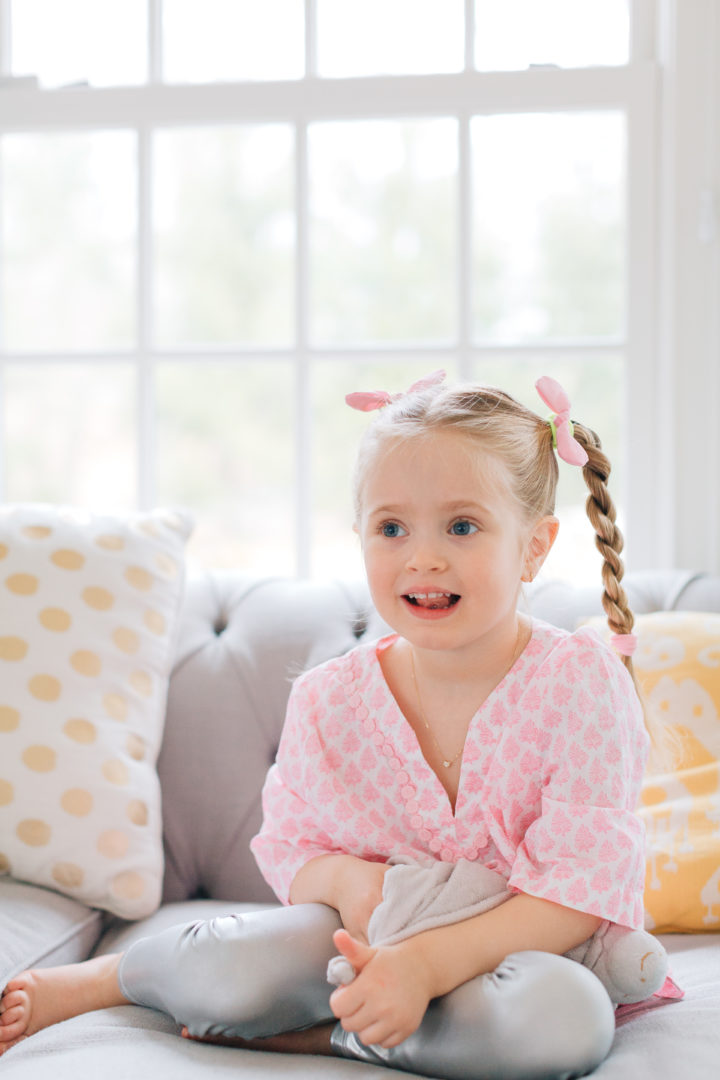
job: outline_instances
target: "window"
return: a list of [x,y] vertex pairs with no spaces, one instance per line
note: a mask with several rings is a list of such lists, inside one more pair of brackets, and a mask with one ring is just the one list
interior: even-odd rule
[[[284,573],[359,574],[359,556],[351,531],[349,476],[356,439],[368,419],[344,408],[344,394],[356,388],[402,389],[422,374],[444,366],[451,377],[497,383],[542,412],[532,384],[540,374],[553,374],[568,388],[576,417],[598,430],[614,464],[613,487],[636,562],[648,561],[651,532],[641,521],[648,494],[622,424],[628,387],[639,385],[651,369],[657,323],[647,299],[647,269],[656,257],[658,67],[654,58],[655,4],[648,0],[224,0],[0,0],[0,229],[0,419],[2,499],[141,505],[186,504],[198,517],[190,554],[198,563]],[[593,581],[600,567],[583,509],[583,480],[563,468],[560,493],[561,535],[550,571]]]

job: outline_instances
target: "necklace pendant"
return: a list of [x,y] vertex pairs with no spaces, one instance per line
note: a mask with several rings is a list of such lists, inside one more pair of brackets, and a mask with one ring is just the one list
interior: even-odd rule
[[452,762],[444,759],[442,763],[445,768],[449,768],[452,764]]

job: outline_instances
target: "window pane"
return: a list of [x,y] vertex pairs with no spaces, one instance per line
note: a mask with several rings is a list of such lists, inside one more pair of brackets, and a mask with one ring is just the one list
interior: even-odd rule
[[475,0],[476,49],[476,65],[481,70],[508,70],[547,65],[566,67],[621,65],[629,61],[629,0],[494,0]]
[[187,506],[196,516],[196,527],[189,546],[189,557],[208,567],[231,567],[256,572],[294,574],[294,481],[293,404],[294,382],[289,364],[253,362],[238,364],[210,361],[201,363],[162,363],[157,370],[158,431],[158,496],[161,503]]
[[372,420],[374,415],[353,410],[345,404],[345,395],[358,390],[385,390],[394,393],[406,390],[413,382],[441,367],[445,369],[451,382],[457,379],[454,360],[440,356],[373,362],[328,360],[316,362],[313,368],[311,409],[313,497],[312,502],[312,566],[314,575],[362,579],[364,575],[358,539],[352,530],[354,515],[352,493],[352,473],[360,437]]
[[477,117],[472,122],[473,186],[473,303],[474,333],[477,340],[513,341],[621,335],[624,327],[625,255],[625,125],[622,113],[533,114]]
[[304,0],[202,0],[163,0],[164,76],[168,82],[202,82],[301,78],[304,71]]
[[12,0],[11,8],[12,28],[12,69],[15,74],[36,74],[43,86],[52,87],[85,81],[97,86],[138,84],[145,81],[147,68],[147,0],[50,0]]
[[4,422],[7,436],[7,497],[9,501],[48,501],[127,510],[134,507],[136,498],[135,416],[135,373],[130,365],[110,363],[95,365],[89,363],[41,364],[24,362],[5,366]]
[[274,125],[163,131],[155,139],[156,159],[154,205],[156,268],[156,333],[161,344],[244,343],[281,346],[290,342],[293,334],[295,220],[293,185],[293,136],[290,127]]
[[456,333],[457,125],[453,119],[418,121],[368,121],[311,125],[309,136],[311,205],[311,243],[312,333],[317,344],[370,343],[378,341],[447,340]]
[[127,347],[134,339],[136,208],[136,139],[129,131],[60,134],[56,133],[6,135],[1,144],[4,196],[1,210],[5,252],[2,268],[4,341],[7,348],[52,350]]
[[460,71],[464,62],[464,0],[317,0],[318,22],[318,67],[320,75],[328,77],[345,77],[384,74],[417,74]]
[[[621,356],[614,354],[591,358],[571,354],[563,361],[549,361],[541,357],[516,358],[498,355],[476,360],[474,377],[480,383],[501,387],[542,417],[550,414],[535,389],[535,381],[543,375],[550,375],[558,380],[570,396],[572,417],[597,433],[613,468],[608,487],[618,512],[618,525],[623,526],[622,509],[625,471],[624,450],[621,427],[623,414],[623,361]],[[543,577],[564,579],[577,584],[597,583],[600,589],[602,560],[594,544],[594,531],[585,512],[585,502],[588,492],[581,470],[559,461],[560,474],[556,510],[561,523],[558,538],[541,572]]]

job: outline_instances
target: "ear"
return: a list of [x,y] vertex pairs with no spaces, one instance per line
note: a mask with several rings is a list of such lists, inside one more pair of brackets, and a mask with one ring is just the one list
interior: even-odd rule
[[532,581],[539,571],[552,547],[556,539],[559,527],[559,521],[555,516],[547,515],[538,520],[529,536],[526,546],[523,573],[521,580],[528,582]]

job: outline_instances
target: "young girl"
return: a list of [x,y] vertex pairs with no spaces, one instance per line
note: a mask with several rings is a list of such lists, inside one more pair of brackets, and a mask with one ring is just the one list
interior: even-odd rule
[[[263,793],[264,824],[251,849],[284,908],[175,927],[134,944],[125,954],[99,957],[80,965],[27,972],[8,983],[1,1003],[0,1050],[43,1027],[83,1011],[133,1002],[172,1014],[188,1037],[266,1049],[338,1054],[414,1072],[464,1080],[578,1076],[592,1070],[607,1055],[613,1036],[614,1010],[599,978],[565,954],[609,924],[638,929],[643,921],[644,836],[635,809],[649,742],[632,676],[633,618],[620,584],[622,540],[606,485],[610,467],[594,432],[569,420],[569,402],[559,385],[546,377],[536,384],[553,417],[544,420],[501,391],[482,387],[444,389],[440,372],[395,397],[382,393],[348,395],[349,405],[378,412],[362,440],[355,477],[356,521],[374,605],[394,633],[304,674],[293,686],[280,748]],[[518,613],[520,588],[536,576],[555,539],[556,453],[582,467],[590,492],[588,511],[603,558],[604,604],[613,635],[611,649],[585,628],[571,634]],[[491,910],[387,945],[368,945],[368,920],[381,901],[390,856],[479,863],[502,876],[513,896]],[[357,972],[354,981],[330,993],[325,968],[339,949]]]

